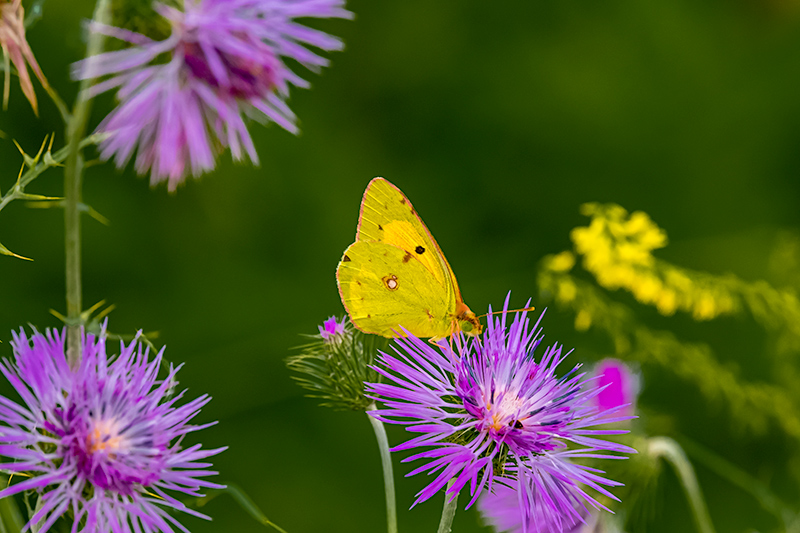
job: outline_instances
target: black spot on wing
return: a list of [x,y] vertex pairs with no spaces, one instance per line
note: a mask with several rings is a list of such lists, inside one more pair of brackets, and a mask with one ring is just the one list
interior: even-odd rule
[[418,246],[414,249],[416,253],[421,255],[422,254],[425,252],[425,248],[422,246]]
[[378,224],[378,229],[382,231],[383,231],[383,229],[382,225]]
[[342,262],[349,262],[352,260],[346,255],[345,254],[342,260]]

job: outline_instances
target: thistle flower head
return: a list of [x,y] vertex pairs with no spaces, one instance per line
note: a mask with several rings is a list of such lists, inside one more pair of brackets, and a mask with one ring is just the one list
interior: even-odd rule
[[294,378],[301,386],[311,392],[310,397],[323,399],[323,405],[338,409],[367,410],[374,407],[372,400],[365,395],[365,382],[378,380],[378,374],[369,366],[373,363],[378,350],[386,347],[388,340],[380,336],[365,334],[356,330],[345,316],[340,320],[333,315],[319,327],[319,335],[310,335],[311,342],[300,347],[301,353],[287,358],[286,363],[288,367],[298,373]]
[[626,432],[619,429],[592,429],[594,425],[620,420],[597,409],[592,401],[599,391],[594,379],[580,372],[580,364],[559,378],[555,371],[567,356],[556,342],[539,357],[533,355],[543,339],[538,320],[532,328],[524,313],[516,315],[508,327],[506,311],[497,318],[490,321],[483,336],[475,339],[454,338],[455,349],[443,341],[436,347],[412,336],[399,340],[395,354],[380,354],[376,370],[386,379],[386,383],[370,383],[367,387],[368,394],[382,401],[386,408],[371,413],[384,422],[405,424],[408,431],[419,435],[397,446],[393,450],[421,449],[406,461],[423,460],[424,464],[408,475],[426,472],[435,479],[419,492],[415,504],[431,497],[453,480],[446,493],[452,498],[469,483],[470,507],[482,493],[492,490],[495,484],[506,485],[518,491],[519,511],[527,521],[534,515],[552,525],[552,533],[562,526],[578,523],[587,509],[604,507],[583,489],[587,486],[608,497],[615,497],[605,488],[620,484],[600,476],[601,472],[574,461],[584,458],[618,458],[608,452],[634,453],[634,449],[596,437]]
[[331,316],[325,321],[324,321],[322,326],[318,326],[320,337],[327,342],[335,342],[336,339],[341,339],[345,333],[345,328],[346,320],[344,317],[340,323],[335,316]]
[[19,75],[21,89],[35,112],[38,114],[38,105],[32,82],[28,70],[28,65],[45,88],[50,87],[36,60],[26,39],[24,21],[24,10],[20,0],[0,0],[0,49],[2,49],[5,72],[3,94],[3,109],[7,108],[9,96],[11,71],[10,66],[12,62]]
[[120,105],[105,118],[97,130],[111,135],[99,145],[102,159],[114,159],[118,167],[124,167],[138,148],[135,166],[140,175],[150,172],[152,185],[167,180],[169,189],[173,191],[189,172],[195,176],[214,168],[216,154],[223,148],[229,148],[235,160],[247,158],[257,164],[258,157],[242,116],[246,114],[272,122],[296,134],[295,116],[286,103],[290,86],[307,87],[308,83],[290,70],[283,60],[288,58],[312,69],[327,65],[328,61],[310,50],[309,46],[328,51],[342,49],[340,39],[298,24],[294,19],[305,17],[333,17],[348,18],[353,15],[342,7],[344,0],[185,0],[183,10],[157,3],[156,11],[171,24],[172,34],[160,42],[124,29],[92,23],[91,30],[128,42],[131,48],[106,53],[78,62],[72,73],[78,79],[108,77],[90,90],[89,97],[117,87]]
[[73,372],[66,361],[63,332],[48,330],[44,335],[35,331],[29,339],[23,330],[13,336],[14,360],[0,362],[0,369],[23,400],[22,405],[0,395],[0,456],[6,459],[2,466],[5,471],[24,473],[28,478],[0,491],[0,499],[29,489],[39,493],[39,507],[28,524],[40,523],[39,532],[46,533],[64,513],[72,512],[75,531],[94,533],[113,531],[127,533],[150,531],[172,532],[174,527],[187,531],[167,510],[175,509],[208,519],[175,499],[174,493],[199,497],[201,488],[223,488],[202,478],[215,474],[204,460],[224,449],[204,450],[199,444],[184,449],[180,444],[186,434],[212,425],[195,426],[188,423],[210,399],[204,395],[178,407],[182,394],[173,395],[177,370],[171,366],[163,379],[157,379],[163,351],[153,357],[135,341],[126,346],[121,343],[119,356],[107,356],[104,333],[97,337],[87,334],[83,336],[83,351],[80,367]]

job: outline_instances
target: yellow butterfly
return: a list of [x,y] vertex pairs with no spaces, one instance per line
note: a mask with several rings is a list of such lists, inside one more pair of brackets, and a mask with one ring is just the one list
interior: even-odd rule
[[401,326],[417,337],[443,338],[458,332],[479,335],[484,328],[476,316],[463,301],[455,276],[437,243],[409,201],[399,189],[383,178],[374,178],[367,187],[361,204],[356,241],[346,249],[337,268],[337,280],[341,299],[354,325],[362,331],[389,337],[403,336]]

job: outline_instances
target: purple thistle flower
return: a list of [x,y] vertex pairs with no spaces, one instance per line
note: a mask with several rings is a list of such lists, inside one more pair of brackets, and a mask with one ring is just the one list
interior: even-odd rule
[[[328,17],[351,18],[353,14],[343,9],[344,0],[185,0],[183,11],[157,3],[155,8],[172,25],[172,35],[163,41],[155,41],[137,33],[96,23],[91,24],[91,30],[131,43],[131,48],[101,54],[74,64],[73,75],[79,79],[111,76],[90,89],[90,97],[115,88],[121,104],[98,125],[97,132],[110,134],[100,145],[101,159],[114,159],[118,168],[125,166],[138,146],[135,167],[139,174],[151,173],[151,185],[167,180],[169,191],[175,190],[189,172],[196,176],[214,168],[216,154],[221,148],[229,147],[235,160],[249,159],[257,164],[259,159],[241,114],[272,122],[296,134],[295,116],[286,103],[290,86],[308,87],[308,83],[289,69],[282,59],[287,57],[315,71],[329,62],[305,47],[310,46],[327,51],[342,50],[341,40],[299,24],[293,19],[305,17]],[[160,57],[166,54],[170,61],[159,63]]]
[[84,335],[81,366],[73,372],[66,362],[63,332],[47,330],[44,335],[35,331],[29,339],[23,330],[13,336],[14,361],[3,360],[0,369],[22,399],[22,405],[0,395],[0,455],[7,459],[0,466],[5,471],[26,473],[29,477],[0,491],[0,499],[29,489],[39,492],[39,506],[28,525],[40,523],[39,533],[46,533],[60,516],[71,511],[72,532],[103,533],[112,531],[123,533],[189,531],[166,511],[178,510],[203,518],[209,518],[188,508],[173,496],[173,492],[198,497],[202,488],[225,488],[201,478],[216,474],[204,460],[226,449],[203,450],[199,444],[183,449],[181,443],[186,434],[208,427],[214,423],[197,426],[188,423],[210,399],[206,394],[181,406],[175,406],[184,393],[172,394],[178,369],[170,366],[165,379],[156,379],[162,360],[163,349],[150,361],[147,350],[134,340],[127,346],[121,343],[119,356],[107,357],[105,336]]
[[592,399],[600,392],[595,380],[579,372],[580,364],[559,379],[554,372],[567,355],[558,344],[551,345],[537,361],[533,353],[543,339],[539,321],[531,328],[525,314],[516,314],[511,327],[506,328],[507,299],[503,315],[490,321],[482,338],[454,337],[455,349],[443,342],[435,347],[413,336],[397,339],[396,355],[380,354],[377,370],[388,382],[367,384],[368,394],[384,403],[387,408],[370,413],[383,422],[405,424],[408,431],[419,435],[395,447],[392,451],[424,449],[403,461],[424,460],[424,464],[407,475],[425,472],[436,477],[418,493],[414,505],[431,497],[453,480],[446,492],[452,500],[469,482],[472,505],[481,494],[493,489],[494,482],[505,484],[518,491],[518,502],[526,528],[532,518],[549,525],[551,532],[561,531],[565,526],[581,522],[590,509],[606,509],[583,489],[585,485],[608,497],[616,499],[605,487],[622,485],[601,476],[603,472],[572,461],[583,458],[622,458],[606,452],[636,453],[632,448],[600,439],[595,436],[625,433],[625,429],[592,429],[596,424],[619,421],[627,417],[614,418],[596,408]]
[[344,335],[345,329],[346,319],[343,317],[341,323],[337,321],[336,316],[331,316],[324,322],[322,326],[318,326],[319,333],[323,340],[327,342],[333,342]]

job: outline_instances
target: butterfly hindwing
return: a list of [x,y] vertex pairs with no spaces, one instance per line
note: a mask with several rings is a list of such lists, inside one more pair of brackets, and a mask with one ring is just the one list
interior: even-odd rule
[[364,331],[387,336],[395,336],[392,332],[399,332],[401,325],[419,337],[438,337],[448,333],[451,321],[450,314],[455,306],[452,292],[448,293],[439,281],[416,255],[400,247],[383,242],[356,241],[346,250],[337,270],[337,277],[342,300],[354,324]]

